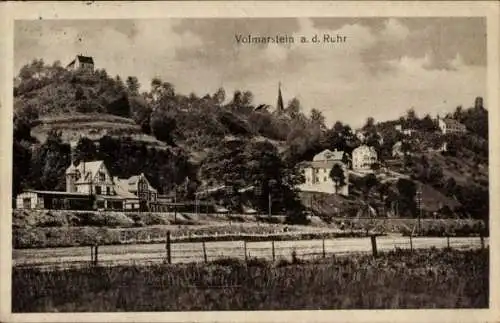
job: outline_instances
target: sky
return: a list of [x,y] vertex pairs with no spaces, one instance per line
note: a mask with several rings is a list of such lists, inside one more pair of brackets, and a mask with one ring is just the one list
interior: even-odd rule
[[[323,112],[328,125],[340,120],[354,127],[361,126],[369,116],[379,121],[397,118],[413,107],[419,116],[442,114],[452,111],[460,104],[465,108],[473,105],[475,97],[480,96],[486,98],[486,22],[484,18],[451,17],[443,18],[378,18],[206,18],[126,20],[19,20],[15,23],[14,46],[14,71],[16,75],[21,67],[36,58],[51,64],[58,59],[65,66],[78,54],[93,56],[97,68],[105,68],[109,75],[136,76],[141,84],[141,90],[148,90],[152,78],[157,77],[174,85],[177,93],[204,95],[223,87],[230,98],[235,90],[250,90],[254,95],[254,103],[275,105],[280,81],[285,104],[294,97],[299,99],[305,114],[314,108]],[[249,36],[266,36],[286,35],[294,38],[294,44],[238,44],[236,35]],[[346,37],[343,43],[300,43],[300,36],[310,38],[317,34],[321,40],[325,34]]]

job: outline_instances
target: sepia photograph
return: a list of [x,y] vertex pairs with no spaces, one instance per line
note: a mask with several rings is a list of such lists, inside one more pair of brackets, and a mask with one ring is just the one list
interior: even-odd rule
[[1,193],[9,196],[10,266],[11,313],[37,313],[256,311],[491,309],[491,303],[491,194],[491,113],[498,101],[491,101],[488,70],[499,66],[488,58],[488,20],[485,15],[435,16],[329,16],[319,15],[273,16],[93,18],[16,19],[12,22],[11,105],[10,186]]

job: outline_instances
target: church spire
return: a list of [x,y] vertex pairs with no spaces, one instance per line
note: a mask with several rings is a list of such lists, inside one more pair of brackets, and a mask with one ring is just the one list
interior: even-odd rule
[[279,82],[278,96],[276,109],[278,112],[282,112],[284,111],[283,100],[281,90],[281,82]]

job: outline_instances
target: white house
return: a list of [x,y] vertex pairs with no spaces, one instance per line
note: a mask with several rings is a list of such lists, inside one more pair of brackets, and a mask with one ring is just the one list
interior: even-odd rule
[[466,131],[466,126],[454,119],[448,118],[442,119],[438,117],[438,126],[443,134],[456,133],[465,133]]
[[376,163],[378,159],[377,158],[377,153],[374,147],[369,146],[365,145],[362,145],[353,150],[352,155],[352,164],[353,170],[360,171],[358,170],[365,171],[371,170],[372,165]]
[[[303,191],[320,192],[334,194],[340,194],[346,196],[349,194],[348,189],[348,173],[346,165],[342,162],[345,153],[342,151],[336,151],[325,150],[313,157],[313,161],[307,162],[303,162],[301,166],[305,177],[305,183],[301,184],[298,188]],[[344,171],[344,185],[337,185],[329,176],[331,170],[336,164]]]
[[70,70],[76,71],[77,70],[82,70],[92,72],[94,69],[94,61],[92,57],[80,55],[77,55],[74,60],[73,60],[67,65],[67,69]]

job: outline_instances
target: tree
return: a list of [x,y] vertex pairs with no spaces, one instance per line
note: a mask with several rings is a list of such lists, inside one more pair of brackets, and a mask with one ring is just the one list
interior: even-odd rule
[[424,118],[422,119],[420,123],[421,123],[420,127],[423,131],[432,132],[437,130],[437,126],[436,124],[429,114],[426,114]]
[[441,167],[437,164],[433,164],[430,168],[429,173],[429,180],[434,183],[436,184],[440,183],[443,177],[443,171]]
[[378,180],[374,174],[367,174],[363,179],[363,192],[366,200],[366,197],[367,199],[372,188],[378,185]]
[[376,172],[380,170],[381,166],[379,162],[376,162],[374,163],[370,166],[371,170],[375,171]]
[[384,201],[387,196],[388,196],[390,189],[390,184],[386,182],[381,182],[378,187],[378,191],[380,196],[380,200]]
[[322,112],[316,109],[312,109],[311,112],[310,117],[311,123],[313,126],[318,128],[322,131],[324,131],[326,129],[325,122],[325,118],[322,113]]
[[365,124],[362,129],[365,131],[370,131],[375,130],[375,119],[372,117],[368,117]]
[[26,144],[14,139],[13,146],[12,180],[12,193],[13,197],[20,193],[21,193],[22,189],[29,187],[29,176],[31,168],[31,152],[30,148]]
[[330,171],[329,175],[332,180],[335,184],[335,191],[337,195],[339,191],[339,188],[345,185],[345,180],[346,180],[343,167],[339,164],[338,163],[334,165]]
[[75,164],[77,164],[81,162],[85,162],[92,161],[98,158],[97,149],[95,143],[91,140],[85,137],[82,137],[78,142],[75,148],[74,153],[73,160]]
[[150,129],[153,135],[159,140],[165,142],[169,144],[174,145],[173,134],[176,128],[176,119],[173,111],[164,109],[158,109],[151,113]]
[[454,178],[453,177],[449,177],[445,182],[444,188],[446,196],[454,196],[455,192],[457,188],[457,184]]
[[300,101],[296,98],[292,98],[294,99],[290,100],[285,110],[286,113],[292,118],[297,118],[299,115],[301,111],[301,105]]
[[216,104],[221,105],[225,100],[226,94],[224,89],[223,88],[219,88],[214,94],[213,97],[216,103]]
[[398,203],[398,207],[401,213],[405,213],[412,216],[416,216],[416,203],[415,198],[417,189],[416,185],[413,181],[406,179],[402,178],[398,180],[396,185],[399,193]]
[[32,164],[34,172],[32,174],[35,181],[36,188],[48,190],[65,190],[65,171],[70,164],[70,145],[62,143],[61,132],[51,130],[45,143],[43,144],[35,151]]
[[133,76],[129,76],[126,81],[126,84],[128,92],[133,96],[139,96],[140,84],[138,80],[137,77]]

